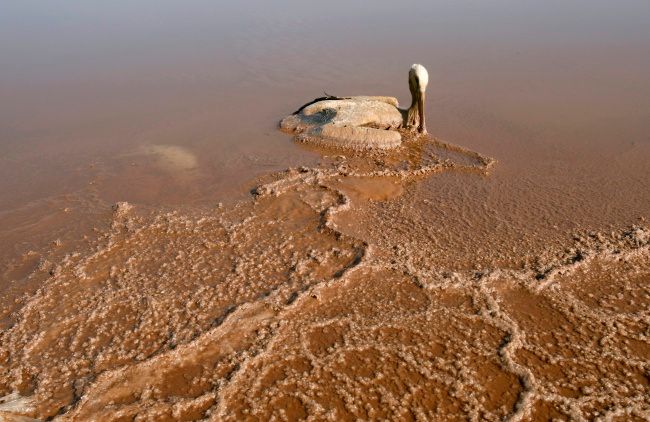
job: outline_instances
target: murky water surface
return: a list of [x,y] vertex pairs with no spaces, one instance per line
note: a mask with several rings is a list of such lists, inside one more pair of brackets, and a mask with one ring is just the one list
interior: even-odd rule
[[[481,420],[574,419],[645,420],[649,417],[650,252],[650,4],[646,1],[339,2],[75,1],[6,1],[0,4],[0,354],[0,415],[108,420],[124,418],[237,420],[283,418],[428,420],[445,415]],[[429,69],[427,117],[431,139],[410,139],[396,152],[367,155],[320,149],[295,143],[277,128],[279,119],[324,92],[335,95],[391,95],[408,105],[407,69],[417,61]]]

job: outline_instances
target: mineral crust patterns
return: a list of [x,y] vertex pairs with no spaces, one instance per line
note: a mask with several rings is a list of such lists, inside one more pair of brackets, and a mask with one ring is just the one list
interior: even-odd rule
[[[111,227],[94,247],[66,257],[12,318],[12,323],[0,336],[0,416],[10,420],[48,419],[77,421],[160,420],[297,420],[309,417],[320,420],[427,420],[459,418],[470,420],[648,420],[650,357],[650,231],[641,225],[614,233],[577,236],[562,248],[539,254],[522,267],[493,266],[479,270],[448,268],[436,257],[433,239],[417,220],[418,180],[458,171],[484,177],[494,161],[477,153],[421,137],[380,153],[343,153],[318,168],[299,168],[266,177],[255,191],[254,200],[195,214],[171,212],[146,215],[125,203],[115,205]],[[403,194],[386,202],[366,202],[354,193],[357,181],[383,179],[403,184]]]

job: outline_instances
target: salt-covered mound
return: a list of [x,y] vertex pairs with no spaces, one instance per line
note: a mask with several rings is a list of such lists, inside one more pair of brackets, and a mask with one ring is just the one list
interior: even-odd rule
[[403,117],[398,107],[398,101],[395,97],[373,96],[356,96],[344,98],[330,97],[306,105],[293,114],[286,117],[280,122],[280,127],[284,130],[295,134],[298,141],[330,147],[358,150],[389,149],[397,147],[401,144],[401,135],[396,129],[400,128],[403,122]]

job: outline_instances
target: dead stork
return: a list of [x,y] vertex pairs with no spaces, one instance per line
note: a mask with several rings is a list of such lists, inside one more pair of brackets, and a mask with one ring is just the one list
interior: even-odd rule
[[428,82],[428,72],[421,64],[413,64],[409,71],[409,87],[412,98],[410,107],[405,110],[398,108],[397,98],[382,96],[361,96],[343,97],[329,96],[318,98],[304,105],[291,115],[284,118],[279,124],[282,129],[295,134],[298,141],[333,147],[361,150],[394,148],[401,144],[401,135],[397,129],[417,130],[420,134],[426,134],[425,109],[425,93]]

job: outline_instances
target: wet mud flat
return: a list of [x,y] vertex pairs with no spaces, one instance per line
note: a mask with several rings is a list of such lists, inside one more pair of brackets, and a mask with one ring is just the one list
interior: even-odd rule
[[462,246],[444,248],[435,231],[436,209],[425,185],[445,184],[445,176],[456,174],[486,184],[497,163],[487,156],[434,139],[409,139],[396,151],[367,154],[325,151],[319,166],[295,168],[261,178],[249,200],[207,211],[146,212],[125,202],[116,204],[96,242],[62,258],[45,260],[27,278],[43,280],[35,294],[21,298],[0,337],[0,414],[4,417],[68,420],[295,420],[310,417],[320,420],[441,420],[648,420],[650,409],[650,229],[643,225],[626,226],[608,233],[580,231],[560,245],[524,241],[526,254],[507,238],[500,243],[480,235],[482,222],[446,228],[465,240]]

